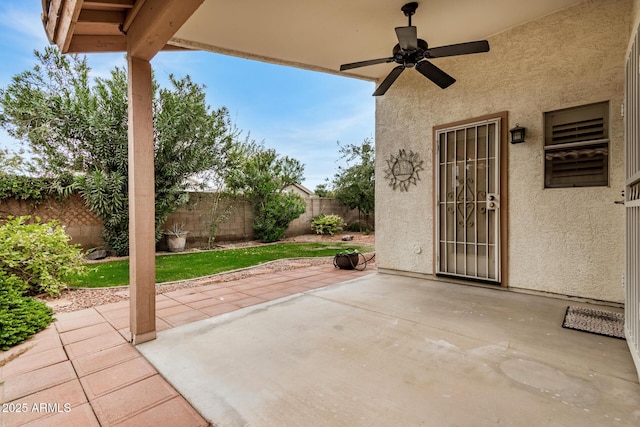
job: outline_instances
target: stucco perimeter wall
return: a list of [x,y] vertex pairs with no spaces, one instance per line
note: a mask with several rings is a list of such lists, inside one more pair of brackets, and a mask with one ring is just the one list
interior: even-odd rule
[[304,197],[307,207],[306,212],[290,224],[286,232],[286,236],[291,236],[312,233],[311,226],[311,221],[313,217],[323,214],[328,215],[339,215],[348,225],[359,221],[359,215],[357,210],[350,210],[335,199],[322,197]]
[[[504,111],[508,112],[508,129],[517,123],[527,128],[526,143],[517,145],[509,144],[503,160],[508,159],[508,194],[502,194],[501,205],[508,207],[508,242],[506,254],[505,284],[510,287],[619,302],[623,301],[622,275],[624,263],[624,207],[614,204],[624,186],[623,146],[623,120],[620,113],[624,90],[624,65],[635,0],[590,0],[578,5],[525,24],[489,38],[491,49],[490,53],[432,60],[458,80],[452,87],[442,90],[413,70],[407,70],[384,96],[377,99],[376,126],[377,181],[376,186],[376,261],[379,268],[429,274],[433,273],[434,252],[433,171],[433,127],[440,125]],[[610,101],[610,187],[544,189],[543,112],[602,101]],[[424,161],[421,179],[406,192],[394,191],[383,177],[387,159],[400,149],[411,150],[419,154]],[[420,37],[428,39],[428,33],[419,33]]]
[[[102,234],[102,221],[87,208],[81,196],[75,193],[68,198],[57,201],[51,198],[39,204],[29,200],[0,199],[0,220],[9,216],[17,217],[27,215],[38,217],[44,222],[58,220],[70,237],[70,243],[80,245],[86,250],[104,245]],[[185,206],[178,209],[167,218],[162,229],[171,229],[173,225],[177,225],[188,231],[187,248],[207,247],[215,195],[211,193],[190,193],[190,202]],[[252,205],[242,198],[230,200],[221,200],[218,212],[228,211],[228,213],[218,226],[216,232],[216,241],[250,240],[254,237],[252,225],[254,216]],[[311,233],[310,219],[321,214],[339,214],[349,225],[359,220],[358,210],[350,210],[333,198],[304,197],[307,207],[306,212],[292,222],[286,232],[287,237]],[[159,249],[166,249],[166,241],[162,238],[158,244]],[[226,209],[231,204],[232,209]]]
[[28,215],[39,218],[43,222],[48,222],[55,219],[64,227],[66,232],[70,237],[70,244],[80,244],[85,250],[103,245],[102,234],[102,221],[92,212],[86,206],[80,194],[74,194],[61,200],[49,199],[39,204],[29,200],[8,199],[0,200],[0,218],[11,216],[16,217]]
[[[181,225],[184,229],[189,231],[187,242],[187,247],[202,247],[208,245],[209,227],[212,218],[211,214],[215,197],[214,193],[191,193],[190,202],[170,215],[164,225],[165,229],[171,228],[174,224]],[[227,211],[226,219],[220,223],[216,231],[216,241],[252,240],[254,236],[252,225],[254,217],[253,208],[250,203],[240,198],[231,201],[221,200],[218,212],[223,212],[231,202],[232,209]],[[333,198],[312,197],[306,196],[304,199],[307,207],[305,212],[291,223],[286,231],[288,237],[312,233],[310,220],[314,217],[321,214],[338,214],[349,224],[358,221],[358,214],[356,210],[350,210]],[[165,241],[160,241],[159,248],[164,249]]]

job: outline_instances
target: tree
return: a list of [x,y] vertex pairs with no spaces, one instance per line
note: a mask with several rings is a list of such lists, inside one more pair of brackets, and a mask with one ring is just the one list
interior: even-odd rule
[[[128,254],[128,205],[127,76],[124,69],[115,67],[109,78],[100,78],[90,81],[87,60],[76,55],[63,56],[52,46],[35,53],[38,63],[33,69],[16,75],[5,89],[0,89],[0,124],[11,136],[24,142],[38,155],[36,159],[43,174],[49,176],[77,175],[74,186],[83,196],[87,204],[104,222],[104,241],[119,255]],[[223,107],[213,111],[205,102],[204,87],[193,82],[189,76],[179,79],[170,75],[170,88],[160,89],[154,79],[153,85],[156,237],[160,239],[162,226],[169,214],[187,201],[186,185],[188,177],[213,170],[222,175],[227,164],[225,154],[235,142],[227,110]]]
[[252,205],[254,209],[254,220],[253,227],[256,237],[263,242],[273,242],[281,239],[291,221],[299,217],[306,209],[306,205],[302,197],[297,194],[287,191],[288,187],[301,182],[303,174],[304,167],[298,160],[278,155],[275,150],[254,145],[248,149],[238,169],[232,171],[227,177],[227,186],[232,192],[243,195]]
[[25,166],[25,161],[23,157],[19,154],[11,151],[7,149],[0,148],[0,176],[9,175],[15,175],[19,173],[24,171]]
[[[230,147],[225,153],[224,160],[224,165],[198,175],[200,181],[197,185],[201,191],[214,190],[207,198],[202,193],[193,198],[190,204],[194,207],[201,202],[208,206],[201,221],[209,226],[208,249],[213,249],[218,227],[232,216],[236,207],[233,202],[232,194],[226,189],[226,176],[220,172],[226,171],[227,172],[238,168],[247,151],[252,145],[249,134],[243,142],[239,142]],[[233,135],[239,135],[240,131],[234,130]]]
[[334,197],[334,191],[329,188],[328,184],[319,184],[315,187],[314,192],[318,197]]
[[350,209],[357,209],[360,214],[365,214],[365,221],[368,220],[369,214],[373,213],[375,208],[375,150],[371,140],[365,139],[362,144],[358,145],[352,144],[340,146],[339,150],[342,159],[346,161],[347,167],[340,166],[333,179],[335,198]]

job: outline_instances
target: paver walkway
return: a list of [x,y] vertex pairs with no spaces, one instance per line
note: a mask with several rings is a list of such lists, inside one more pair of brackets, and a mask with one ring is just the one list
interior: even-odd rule
[[[2,404],[0,415],[0,427],[24,426],[207,426],[208,424],[172,386],[166,382],[136,349],[129,344],[129,301],[124,301],[74,312],[58,314],[54,323],[28,341],[0,354],[0,400]],[[156,296],[156,318],[158,331],[215,316],[245,307],[342,282],[376,272],[372,265],[364,271],[339,270],[329,264],[251,277],[240,280],[175,291]]]

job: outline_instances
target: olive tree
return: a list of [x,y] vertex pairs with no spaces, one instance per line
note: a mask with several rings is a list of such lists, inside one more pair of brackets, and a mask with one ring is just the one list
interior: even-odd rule
[[333,181],[335,198],[350,209],[355,209],[367,219],[370,214],[374,212],[375,206],[375,150],[371,141],[365,139],[360,145],[352,144],[340,146],[339,150],[342,159],[346,161],[347,166],[340,166],[338,171],[335,175]]
[[[80,191],[87,204],[104,222],[104,240],[119,256],[128,253],[128,146],[127,75],[124,69],[116,67],[107,78],[90,79],[86,58],[75,55],[63,56],[52,46],[41,52],[35,51],[37,62],[33,69],[15,75],[7,87],[0,89],[0,125],[13,137],[21,141],[37,154],[35,159],[43,175],[55,177],[66,175],[75,175],[74,188]],[[169,88],[160,88],[154,78],[153,85],[153,104],[155,183],[155,222],[157,239],[161,236],[161,227],[168,215],[187,201],[187,178],[208,171],[223,174],[226,166],[225,154],[236,141],[230,123],[228,111],[224,108],[213,109],[206,103],[204,87],[193,82],[189,76],[182,78],[169,76]]]
[[252,204],[254,211],[254,220],[253,227],[256,238],[264,242],[272,242],[282,239],[289,224],[306,211],[306,204],[301,196],[288,190],[293,185],[302,181],[304,167],[298,160],[285,156],[279,156],[275,150],[253,145],[243,156],[238,167],[232,170],[227,177],[227,187],[236,194],[241,194]]

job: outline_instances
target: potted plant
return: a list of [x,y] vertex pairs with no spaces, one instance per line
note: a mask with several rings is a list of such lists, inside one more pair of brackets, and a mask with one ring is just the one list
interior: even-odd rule
[[181,252],[185,249],[186,243],[186,237],[189,232],[182,229],[184,224],[174,224],[171,228],[163,232],[164,236],[165,234],[168,250],[171,252]]
[[334,266],[341,269],[346,269],[348,270],[355,269],[359,262],[360,252],[356,249],[346,249],[340,252],[335,255],[334,260]]

